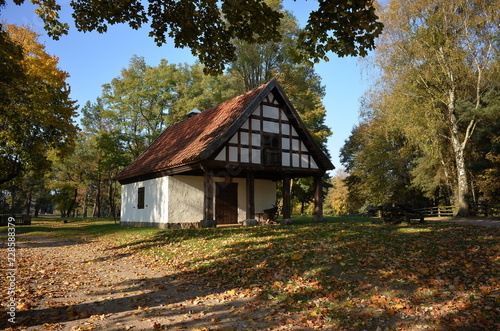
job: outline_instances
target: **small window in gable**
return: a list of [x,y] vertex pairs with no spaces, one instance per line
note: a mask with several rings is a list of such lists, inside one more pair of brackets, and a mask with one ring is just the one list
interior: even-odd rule
[[279,134],[265,133],[262,136],[262,144],[264,153],[263,154],[263,164],[267,166],[282,166],[281,140]]
[[280,148],[280,142],[279,135],[275,134],[271,134],[265,133],[263,135],[263,142],[262,142],[264,147],[276,148]]
[[143,187],[139,187],[138,190],[138,206],[137,204],[138,209],[144,209],[145,203],[145,188]]

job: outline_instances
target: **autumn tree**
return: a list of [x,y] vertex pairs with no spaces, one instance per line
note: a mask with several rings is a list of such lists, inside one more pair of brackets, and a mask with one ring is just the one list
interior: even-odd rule
[[120,194],[117,184],[113,179],[120,171],[132,161],[134,156],[129,149],[132,137],[128,137],[122,130],[120,123],[116,121],[117,115],[115,110],[108,109],[100,97],[95,103],[87,102],[82,109],[82,127],[80,149],[84,150],[92,156],[87,166],[89,171],[86,179],[80,187],[81,210],[83,215],[87,217],[89,207],[92,206],[91,216],[110,216],[117,217]]
[[322,102],[326,90],[321,83],[321,79],[310,62],[298,55],[300,51],[297,45],[301,31],[298,26],[296,18],[292,14],[285,10],[279,0],[266,0],[270,7],[279,12],[283,17],[278,30],[283,37],[280,41],[270,41],[266,43],[257,45],[241,40],[234,40],[237,58],[229,64],[228,74],[234,77],[237,85],[241,87],[241,92],[246,92],[267,82],[273,78],[277,78],[287,95],[318,144],[328,153],[326,149],[326,140],[331,135],[331,131],[324,123],[326,115],[326,110]]
[[11,25],[5,25],[0,33],[2,64],[0,82],[2,89],[0,101],[0,184],[5,183],[20,175],[22,171],[44,172],[50,164],[45,151],[53,149],[61,152],[72,143],[76,130],[73,119],[76,114],[74,102],[69,98],[69,88],[66,82],[68,74],[57,67],[58,61],[57,57],[47,54],[43,45],[37,41],[38,35],[28,28]]
[[96,107],[84,107],[84,121],[89,125],[97,118],[108,127],[108,131],[113,130],[120,134],[122,140],[131,156],[135,158],[168,126],[185,119],[185,115],[195,108],[204,110],[214,106],[232,97],[237,93],[230,85],[227,76],[208,76],[203,74],[203,68],[200,64],[188,65],[169,64],[165,59],[156,66],[147,65],[143,57],[133,56],[128,67],[123,69],[118,77],[114,78],[110,83],[103,85],[103,92]]
[[485,94],[484,99],[485,104],[482,122],[476,129],[476,133],[472,138],[473,149],[471,153],[472,161],[470,168],[476,184],[472,187],[477,187],[478,193],[477,201],[480,197],[484,202],[497,202],[500,196],[500,69],[497,73],[498,77],[497,84],[489,91]]
[[342,169],[338,169],[335,173],[331,180],[331,186],[328,191],[328,194],[325,201],[327,209],[331,211],[334,215],[339,216],[345,215],[351,212],[348,201],[348,197],[349,191],[345,181],[348,174]]
[[175,77],[173,73],[175,65],[168,65],[165,60],[155,69],[147,65],[143,57],[134,56],[130,61],[129,67],[122,69],[119,77],[115,78],[109,83],[103,85],[102,99],[108,118],[129,140],[129,149],[135,157],[139,155],[145,147],[149,145],[165,128],[167,124],[168,109],[172,100],[172,87]]
[[400,203],[414,202],[413,193],[410,187],[411,181],[410,168],[411,156],[408,155],[404,137],[396,132],[387,133],[385,128],[386,124],[383,119],[373,117],[364,119],[358,126],[354,127],[350,136],[346,141],[340,152],[341,161],[348,174],[344,180],[349,190],[348,203],[353,210],[357,210],[368,205],[381,205],[390,204],[395,202]]
[[[269,41],[265,43],[256,45],[243,40],[234,40],[237,58],[229,64],[228,75],[232,76],[243,93],[267,82],[273,78],[277,79],[317,143],[323,148],[324,152],[328,155],[326,144],[328,137],[332,134],[330,129],[325,123],[326,109],[321,101],[325,94],[325,89],[311,62],[300,56],[298,45],[302,31],[298,26],[297,19],[289,12],[285,10],[280,0],[267,0],[266,2],[272,9],[281,13],[283,17],[279,29],[282,39],[278,41]],[[312,201],[314,189],[313,182],[310,178],[293,180],[292,190],[296,203],[300,205],[299,209],[301,214],[305,213],[307,205]],[[326,181],[324,187],[328,186],[330,182]]]
[[[158,46],[167,42],[167,37],[172,38],[175,46],[181,48],[188,47],[204,66],[206,72],[221,73],[226,65],[236,59],[236,51],[233,41],[238,40],[257,44],[280,40],[279,26],[283,15],[272,8],[264,0],[250,0],[246,1],[230,0],[219,1],[209,0],[192,1],[188,0],[159,2],[151,0],[144,2],[137,0],[112,2],[92,0],[71,1],[75,25],[79,31],[91,31],[106,32],[109,24],[128,23],[131,28],[137,29],[148,23],[151,29],[150,34]],[[341,56],[363,56],[374,47],[374,39],[382,32],[382,25],[378,20],[372,0],[349,1],[326,1],[320,0],[316,10],[311,11],[308,22],[297,42],[303,56],[314,61],[327,58],[327,52],[334,52]],[[45,23],[45,29],[49,35],[56,39],[68,33],[69,25],[60,21],[59,14],[61,7],[57,1],[40,1],[36,12]],[[21,4],[25,0],[15,0],[15,4]],[[5,0],[0,0],[0,8],[5,4]]]
[[[498,2],[478,0],[472,1],[461,0],[439,1],[435,0],[411,1],[394,0],[390,2],[383,11],[382,19],[386,28],[378,44],[374,61],[381,73],[376,95],[380,115],[391,121],[388,125],[389,130],[398,128],[414,148],[420,152],[422,158],[432,160],[435,166],[441,168],[451,186],[459,217],[467,215],[469,206],[469,185],[467,169],[467,153],[473,133],[481,123],[484,111],[484,97],[494,80],[492,76],[495,56],[498,51],[493,38],[499,32],[500,6]],[[416,170],[417,177],[427,172]],[[427,161],[417,163],[427,167]]]

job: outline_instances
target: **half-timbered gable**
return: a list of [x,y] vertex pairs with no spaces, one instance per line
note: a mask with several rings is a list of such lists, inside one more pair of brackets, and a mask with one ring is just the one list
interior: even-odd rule
[[[170,227],[180,223],[198,224],[200,220],[213,220],[217,223],[234,223],[249,219],[254,219],[256,214],[261,215],[266,208],[272,207],[276,199],[276,181],[283,181],[284,192],[283,207],[283,217],[290,218],[290,204],[289,187],[291,178],[313,176],[316,180],[316,218],[322,218],[321,178],[327,170],[334,168],[328,158],[316,144],[302,121],[276,80],[268,83],[199,114],[194,114],[184,121],[168,128],[129,166],[116,177],[122,185],[122,224]],[[140,198],[141,204],[135,203]]]
[[285,169],[319,169],[318,164],[306,144],[310,137],[301,137],[298,132],[297,122],[293,115],[284,103],[280,105],[272,91],[256,108],[229,141],[215,157],[215,161],[249,164],[272,168],[279,167]]

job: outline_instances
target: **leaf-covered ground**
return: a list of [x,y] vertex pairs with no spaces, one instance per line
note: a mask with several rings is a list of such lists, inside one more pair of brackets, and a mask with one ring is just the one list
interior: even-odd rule
[[[82,330],[101,329],[124,330],[267,330],[500,330],[500,227],[491,227],[446,223],[392,226],[373,224],[370,219],[333,219],[326,223],[283,226],[276,225],[247,228],[235,227],[203,229],[169,230],[124,228],[109,222],[38,222],[31,226],[17,227],[17,239],[22,242],[17,249],[17,309],[15,326],[7,322],[8,315],[0,314],[0,327],[15,330]],[[1,293],[4,306],[8,299],[5,284]],[[7,264],[2,253],[2,266]]]

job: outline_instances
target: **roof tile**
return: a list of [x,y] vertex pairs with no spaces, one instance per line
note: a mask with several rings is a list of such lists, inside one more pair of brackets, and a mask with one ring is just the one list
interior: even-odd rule
[[201,160],[200,155],[206,148],[224,133],[245,110],[266,86],[266,84],[246,93],[205,111],[195,116],[167,128],[141,155],[119,174],[114,178],[117,180],[122,180],[150,173],[152,173],[187,164]]

